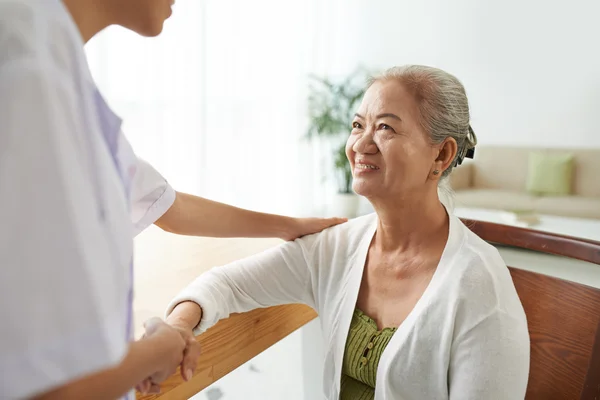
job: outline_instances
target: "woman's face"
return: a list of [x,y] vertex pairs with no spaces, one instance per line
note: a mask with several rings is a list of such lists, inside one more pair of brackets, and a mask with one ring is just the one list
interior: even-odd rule
[[115,23],[144,36],[156,36],[162,32],[164,22],[171,16],[174,0],[105,0],[109,5],[109,10]]
[[397,80],[376,81],[367,91],[352,123],[352,130],[346,146],[346,153],[352,168],[353,178],[353,191],[370,199],[387,197],[399,199],[409,194],[416,194],[424,190],[428,181],[437,186],[437,181],[432,181],[431,177],[443,145],[433,145],[419,124],[417,104],[411,93]]

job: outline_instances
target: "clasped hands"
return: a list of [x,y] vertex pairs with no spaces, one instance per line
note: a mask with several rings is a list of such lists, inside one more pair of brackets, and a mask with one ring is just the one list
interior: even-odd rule
[[146,340],[151,339],[156,343],[155,350],[157,353],[155,359],[158,361],[155,367],[156,371],[137,385],[136,388],[140,393],[145,394],[151,393],[153,394],[160,393],[160,384],[170,376],[174,374],[179,366],[182,378],[186,381],[192,378],[194,372],[197,364],[197,360],[200,355],[200,345],[196,340],[191,329],[187,327],[171,323],[168,324],[159,318],[153,318],[144,323],[145,332],[143,336],[140,340]]

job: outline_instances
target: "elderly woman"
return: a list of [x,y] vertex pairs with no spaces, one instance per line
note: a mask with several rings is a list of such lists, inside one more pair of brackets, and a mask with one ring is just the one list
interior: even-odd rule
[[497,250],[470,231],[440,201],[437,188],[475,146],[476,138],[470,126],[469,108],[464,86],[453,76],[438,69],[422,66],[395,67],[372,81],[355,116],[346,149],[353,173],[353,189],[372,203],[375,213],[277,247],[262,253],[210,271],[200,276],[179,294],[168,307],[168,322],[181,330],[199,334],[232,313],[288,303],[303,303],[315,309],[320,316],[326,347],[324,390],[327,399],[430,400],[512,400],[524,398],[528,381],[529,361],[529,338],[525,314],[507,268]]

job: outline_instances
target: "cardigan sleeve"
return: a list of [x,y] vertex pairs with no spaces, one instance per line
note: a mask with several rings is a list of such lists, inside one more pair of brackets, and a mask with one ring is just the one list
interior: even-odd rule
[[172,312],[176,305],[184,301],[193,301],[202,307],[202,318],[199,325],[193,331],[198,335],[231,314],[249,311],[254,309],[286,304],[301,303],[316,309],[311,270],[313,261],[311,255],[321,233],[317,233],[281,245],[257,254],[220,267],[215,267],[198,277],[175,297],[167,307],[167,316]]
[[454,343],[450,362],[449,377],[449,400],[477,400],[481,399],[510,400],[524,399],[528,382],[530,345],[526,327],[504,312],[496,310],[459,336]]

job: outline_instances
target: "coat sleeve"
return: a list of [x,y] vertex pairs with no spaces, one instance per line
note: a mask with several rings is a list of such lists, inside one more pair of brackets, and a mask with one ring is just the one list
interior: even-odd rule
[[138,158],[136,172],[133,179],[131,197],[131,217],[135,236],[154,223],[172,206],[175,200],[176,194],[175,190],[171,187],[165,178],[145,160]]
[[246,312],[254,309],[286,304],[302,303],[316,309],[314,287],[312,283],[314,262],[312,258],[314,248],[319,240],[319,233],[288,242],[263,252],[220,267],[215,267],[198,277],[172,300],[167,309],[167,316],[177,304],[186,301],[193,301],[202,307],[202,320],[195,330],[196,335],[201,333],[232,313]]

